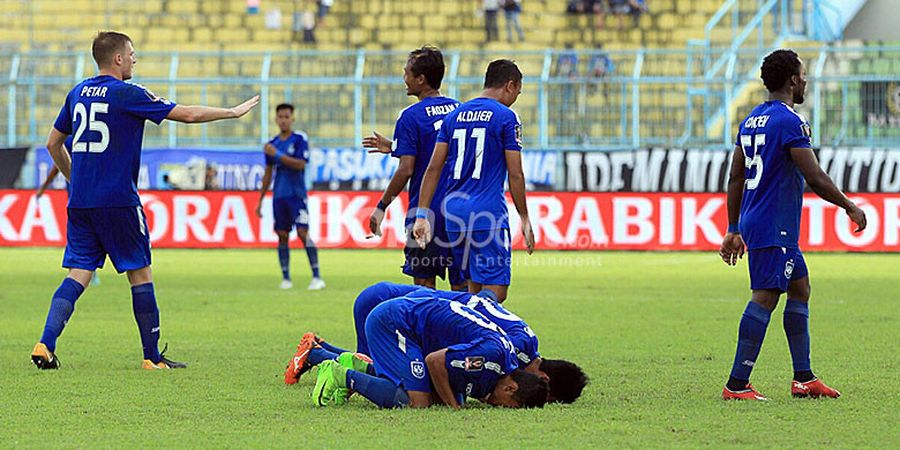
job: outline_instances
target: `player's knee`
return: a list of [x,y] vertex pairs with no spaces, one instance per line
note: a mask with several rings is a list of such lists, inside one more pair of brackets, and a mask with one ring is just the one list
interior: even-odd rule
[[793,283],[789,288],[787,293],[789,299],[804,302],[808,302],[811,294],[811,287],[807,280],[806,282],[800,283]]
[[774,310],[776,307],[781,293],[779,291],[771,290],[761,290],[757,291],[754,291],[752,295],[752,301],[758,304],[764,308],[770,311]]
[[289,232],[287,231],[280,230],[276,230],[276,233],[278,237],[279,243],[279,245],[283,245],[288,243],[289,236]]

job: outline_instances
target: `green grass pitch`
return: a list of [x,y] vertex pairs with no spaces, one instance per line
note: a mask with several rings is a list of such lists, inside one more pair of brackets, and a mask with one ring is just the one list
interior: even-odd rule
[[140,371],[141,350],[126,279],[108,268],[101,271],[102,285],[83,294],[57,348],[63,367],[58,371],[39,372],[29,362],[29,352],[41,333],[50,298],[64,274],[59,267],[62,249],[0,249],[0,447],[275,447],[438,448],[561,447],[566,448],[743,446],[793,448],[900,447],[898,372],[900,255],[808,254],[812,280],[811,323],[814,371],[844,394],[839,400],[800,400],[789,398],[790,358],[781,324],[781,304],[773,317],[753,379],[755,386],[773,400],[767,404],[723,402],[719,396],[731,364],[739,319],[749,295],[745,260],[736,268],[725,267],[714,253],[557,253],[516,254],[512,286],[506,306],[527,320],[540,337],[542,354],[577,361],[593,379],[579,403],[525,411],[491,409],[475,404],[463,412],[445,409],[382,411],[356,396],[343,408],[315,408],[308,397],[315,377],[307,375],[295,387],[282,384],[282,371],[303,331],[314,330],[338,345],[354,346],[351,306],[358,291],[380,280],[406,281],[399,271],[401,251],[321,251],[321,267],[329,288],[313,293],[304,290],[309,274],[303,251],[292,252],[295,290],[280,291],[276,251],[158,250],[153,255],[156,286],[162,317],[162,342],[168,342],[172,358],[190,363],[188,370],[165,372]]

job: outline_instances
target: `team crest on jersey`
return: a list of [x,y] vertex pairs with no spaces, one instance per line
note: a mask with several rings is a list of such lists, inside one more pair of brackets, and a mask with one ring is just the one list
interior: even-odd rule
[[806,123],[803,123],[800,125],[803,135],[807,137],[811,137],[811,129],[810,125]]
[[794,268],[794,262],[791,258],[791,260],[788,260],[785,266],[784,274],[787,279],[790,279]]
[[418,379],[424,379],[425,375],[425,367],[423,362],[419,361],[413,361],[409,364],[411,364],[411,372],[414,377]]
[[474,372],[483,371],[485,364],[485,357],[481,356],[474,356],[470,357],[466,357],[465,362],[464,368],[466,372]]

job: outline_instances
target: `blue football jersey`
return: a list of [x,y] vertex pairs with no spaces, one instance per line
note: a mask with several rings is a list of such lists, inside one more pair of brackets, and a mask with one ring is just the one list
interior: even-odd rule
[[[415,220],[415,208],[418,204],[419,191],[424,173],[431,159],[437,135],[445,116],[459,106],[459,102],[455,99],[444,97],[428,97],[401,111],[395,126],[393,143],[392,156],[398,158],[402,156],[412,156],[416,157],[414,170],[409,182],[408,195],[409,199],[408,214],[406,220],[407,225]],[[443,189],[439,187],[436,191],[431,203],[431,208],[437,216],[441,214],[440,207],[443,198]],[[450,172],[445,167],[438,185],[445,186]]]
[[505,199],[504,186],[508,176],[505,150],[521,151],[521,124],[516,113],[496,100],[487,98],[476,98],[463,104],[445,118],[436,141],[449,144],[445,167],[451,171],[445,191],[446,225],[448,231],[485,230],[508,228],[508,210]]
[[400,322],[406,325],[408,337],[418,343],[425,355],[448,347],[446,361],[451,387],[455,393],[482,399],[490,394],[500,377],[518,368],[518,364],[513,347],[502,330],[483,315],[459,302],[440,299],[436,297],[419,297],[407,296],[392,300],[390,302],[402,302]]
[[[305,182],[305,170],[295,170],[284,165],[273,156],[265,155],[265,165],[275,165],[275,171],[273,189],[273,198],[298,197],[305,198],[307,194]],[[284,141],[277,135],[268,142],[290,157],[309,161],[309,148],[307,135],[302,132],[294,132]]]
[[83,80],[70,91],[54,125],[57,130],[68,135],[73,135],[71,185],[68,208],[122,207],[137,206],[141,205],[137,190],[144,126],[146,119],[159,124],[176,105],[158,96],[142,86],[122,81],[110,76],[103,75]]
[[810,127],[805,118],[781,101],[768,101],[756,107],[742,123],[735,144],[742,149],[745,161],[745,180],[739,225],[742,236],[749,249],[772,247],[798,248],[804,179],[801,172],[793,162],[790,153],[790,148],[812,148]]
[[494,300],[482,294],[471,296],[466,304],[469,307],[482,314],[500,327],[506,333],[508,338],[515,348],[516,355],[522,367],[529,364],[535,359],[541,356],[538,350],[539,345],[537,336],[526,322],[516,315],[510,312]]

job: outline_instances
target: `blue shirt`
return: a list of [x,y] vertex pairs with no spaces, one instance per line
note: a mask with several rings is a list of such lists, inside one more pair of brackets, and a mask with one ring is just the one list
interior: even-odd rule
[[[409,196],[408,212],[406,220],[407,226],[415,220],[415,209],[418,204],[418,198],[423,176],[432,156],[437,135],[446,115],[456,109],[459,105],[459,101],[446,97],[427,97],[401,111],[395,126],[393,143],[392,156],[398,158],[402,156],[412,156],[416,157],[413,173],[409,181],[408,198]],[[430,209],[435,212],[436,217],[441,217],[440,205],[443,200],[443,188],[446,184],[450,172],[445,167],[431,203]]]
[[781,101],[768,101],[755,108],[742,122],[736,144],[742,149],[745,159],[745,183],[741,207],[739,227],[743,238],[749,249],[771,247],[798,248],[804,179],[800,171],[791,159],[790,148],[811,148],[810,129],[807,120]]
[[[275,165],[275,172],[273,189],[273,198],[284,198],[295,197],[306,198],[305,170],[295,170],[284,165],[273,156],[265,155],[265,163],[269,166]],[[305,161],[309,161],[309,148],[307,135],[302,132],[294,132],[284,141],[277,135],[269,141],[279,151],[291,157]]]
[[389,299],[405,296],[413,298],[427,298],[457,301],[480,313],[499,326],[506,334],[513,346],[517,357],[521,365],[525,366],[540,356],[538,349],[538,338],[526,322],[497,303],[495,294],[489,290],[485,290],[476,295],[467,292],[435,290],[415,285],[382,282],[366,289],[375,289],[375,296],[380,299]]
[[142,86],[122,81],[110,76],[103,75],[83,80],[70,91],[54,125],[55,130],[73,136],[72,152],[71,185],[68,208],[128,207],[141,205],[137,189],[145,119],[159,124],[176,105],[158,96]]
[[419,344],[426,355],[447,347],[446,364],[450,386],[454,393],[480,399],[487,397],[493,390],[499,378],[518,368],[518,363],[511,344],[501,329],[481,314],[459,302],[445,300],[434,297],[416,297],[407,296],[392,300],[396,306],[400,304],[398,322],[404,324],[409,338]]
[[496,100],[487,98],[477,98],[463,104],[445,118],[436,141],[449,144],[445,166],[451,170],[445,192],[446,226],[448,231],[485,230],[508,228],[508,210],[504,193],[504,186],[508,176],[505,151],[521,151],[521,124],[516,113]]

